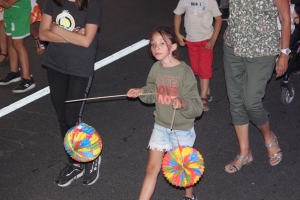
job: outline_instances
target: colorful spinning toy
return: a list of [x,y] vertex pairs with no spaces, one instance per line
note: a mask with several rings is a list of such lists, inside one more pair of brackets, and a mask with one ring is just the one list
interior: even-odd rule
[[70,156],[75,160],[79,162],[88,162],[93,160],[97,158],[101,152],[102,148],[102,141],[100,136],[98,132],[92,127],[84,123],[78,123],[80,124],[69,129],[65,136],[64,141],[64,145],[65,149]]
[[187,187],[191,186],[195,184],[199,181],[203,174],[204,170],[204,161],[202,156],[196,149],[188,147],[180,146],[166,153],[163,159],[162,166],[162,171],[166,179],[172,184],[179,187]]

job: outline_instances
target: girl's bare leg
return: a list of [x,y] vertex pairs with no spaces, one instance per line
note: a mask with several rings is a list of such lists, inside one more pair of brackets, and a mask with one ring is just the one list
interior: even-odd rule
[[139,200],[150,200],[155,188],[157,180],[157,177],[160,171],[161,167],[162,160],[164,155],[165,151],[151,150],[150,148],[149,153],[149,157],[147,166],[146,171],[146,176],[145,176],[141,191],[140,195]]
[[10,70],[13,72],[17,72],[19,71],[18,66],[18,55],[12,43],[13,43],[12,38],[11,36],[7,36],[6,39],[7,37],[8,53],[10,56]]
[[193,187],[189,187],[185,189],[185,197],[191,198],[195,197],[193,195]]
[[[12,45],[15,50],[16,54],[17,52],[17,57],[20,61],[22,72],[22,77],[29,80],[31,79],[30,72],[29,59],[27,51],[24,45],[24,39],[13,39],[12,41]],[[11,57],[10,58],[11,60]]]
[[0,62],[3,62],[6,58],[5,54],[6,56],[8,52],[7,45],[6,36],[4,22],[2,22],[4,21],[0,22],[0,51],[1,49],[0,54]]

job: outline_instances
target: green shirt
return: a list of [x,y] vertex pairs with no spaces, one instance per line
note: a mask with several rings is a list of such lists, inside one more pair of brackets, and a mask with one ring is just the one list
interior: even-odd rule
[[162,67],[160,60],[152,66],[147,79],[146,85],[143,89],[144,93],[155,93],[152,95],[141,95],[139,98],[145,103],[151,104],[155,103],[156,107],[154,112],[155,122],[156,123],[166,128],[170,128],[172,120],[173,112],[172,103],[175,98],[180,98],[186,100],[186,107],[176,110],[175,119],[174,118],[173,129],[176,130],[185,130],[189,129],[193,127],[195,118],[201,115],[203,110],[203,105],[200,99],[196,80],[194,75],[190,67],[184,62],[176,66],[172,67]]
[[278,54],[279,50],[279,37],[277,23],[277,19],[278,13],[276,5],[274,0],[229,0],[229,8],[230,14],[228,20],[228,26],[225,32],[224,37],[224,43],[234,48],[235,55],[242,57],[250,57],[248,58],[267,56],[272,56]]

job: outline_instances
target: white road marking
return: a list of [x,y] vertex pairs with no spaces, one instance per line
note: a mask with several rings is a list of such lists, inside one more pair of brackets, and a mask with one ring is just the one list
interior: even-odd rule
[[[141,48],[145,46],[149,43],[149,40],[144,39],[130,46],[119,51],[114,54],[103,59],[95,63],[94,68],[95,71],[119,59]],[[49,87],[45,87],[45,88],[38,91],[16,102],[9,105],[10,106],[5,107],[0,110],[0,118],[24,106],[46,95],[50,93],[50,91]]]

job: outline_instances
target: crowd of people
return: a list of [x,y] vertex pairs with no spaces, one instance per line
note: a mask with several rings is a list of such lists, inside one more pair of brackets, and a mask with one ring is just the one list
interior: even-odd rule
[[35,28],[33,24],[41,21],[41,11],[38,5],[35,0],[24,0],[20,1],[14,0],[7,1],[1,1],[0,8],[0,65],[5,61],[9,60],[10,72],[8,73],[0,79],[0,86],[12,84],[12,83],[19,82],[16,87],[13,88],[12,93],[23,93],[29,91],[35,87],[35,83],[32,76],[30,66],[30,62],[27,50],[24,44],[24,38],[30,35],[32,36],[36,45],[37,51],[38,54],[42,54],[45,50],[45,46],[43,42],[39,38],[39,32]]
[[[213,50],[222,25],[222,14],[216,1],[212,0],[195,1],[191,0],[180,0],[174,11],[174,29],[166,26],[159,27],[152,32],[150,37],[149,48],[156,61],[149,72],[145,87],[131,88],[126,95],[130,98],[139,98],[142,102],[156,105],[154,113],[155,121],[153,130],[149,143],[149,157],[146,172],[139,199],[144,200],[150,199],[154,191],[164,153],[179,145],[193,147],[196,137],[194,126],[194,120],[204,112],[209,110],[208,102],[212,100],[212,93],[209,82],[212,77]],[[10,0],[0,0],[0,5],[5,9],[3,18],[0,17],[0,64],[9,59],[11,71],[0,80],[0,86],[20,81],[18,86],[12,90],[16,93],[26,92],[36,86],[30,71],[28,55],[23,41],[25,37],[31,35],[35,42],[38,54],[44,53],[42,64],[47,70],[47,75],[51,93],[51,98],[56,111],[61,132],[62,140],[69,128],[80,122],[84,107],[85,101],[66,105],[65,101],[71,99],[81,99],[87,97],[91,86],[94,72],[94,64],[97,50],[98,30],[101,24],[101,0],[70,0],[66,1],[58,0],[46,0],[42,16],[39,8],[35,1],[25,0],[20,1]],[[271,167],[279,164],[283,156],[277,137],[270,127],[268,113],[265,109],[262,102],[267,84],[273,73],[275,65],[276,78],[282,76],[286,71],[288,66],[290,34],[292,25],[299,22],[299,17],[291,8],[288,0],[279,0],[271,1],[263,0],[249,5],[246,1],[232,1],[229,5],[228,25],[223,37],[224,65],[225,79],[233,126],[238,140],[240,151],[235,159],[225,166],[225,172],[234,173],[241,170],[242,166],[252,163],[254,159],[249,143],[249,123],[252,122],[262,133]],[[98,180],[101,155],[93,161],[85,164],[77,162],[69,157],[69,164],[63,168],[55,182],[58,186],[63,187],[70,185],[72,181],[82,176],[84,185],[92,185]],[[178,59],[177,45],[187,46],[190,66]],[[193,191],[193,187],[187,187],[185,191],[184,200],[196,200],[197,196]],[[180,33],[182,15],[184,15],[185,36]],[[35,30],[31,24],[41,21],[39,31]],[[22,15],[19,20],[14,21],[13,15]],[[170,120],[175,113],[176,119],[171,124]],[[48,41],[46,53],[43,41]],[[279,20],[281,29],[276,25]],[[20,60],[21,70],[17,67]],[[199,87],[195,78],[199,78]]]

